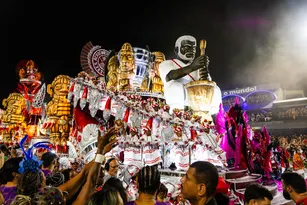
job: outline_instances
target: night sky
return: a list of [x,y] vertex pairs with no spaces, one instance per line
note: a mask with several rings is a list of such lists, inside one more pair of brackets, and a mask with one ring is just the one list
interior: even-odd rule
[[[276,28],[280,28],[280,16],[284,15],[285,11],[300,7],[303,1],[297,0],[295,6],[292,0],[224,0],[174,1],[168,0],[134,1],[123,3],[116,1],[68,1],[63,0],[43,1],[2,0],[0,4],[1,41],[0,52],[1,66],[0,101],[17,87],[15,68],[19,60],[32,59],[37,63],[40,71],[44,74],[45,84],[50,83],[58,74],[64,74],[74,77],[81,71],[80,62],[80,53],[83,46],[89,41],[106,49],[119,51],[123,43],[128,42],[137,47],[149,47],[151,51],[161,51],[169,58],[173,57],[173,49],[176,38],[184,34],[194,35],[198,39],[207,39],[207,48],[206,53],[210,59],[210,68],[212,77],[223,90],[273,82],[279,82],[286,88],[306,88],[305,62],[298,64],[296,59],[294,65],[292,61],[282,62],[278,59],[282,66],[276,66],[267,76],[265,72],[277,63],[266,60],[272,56],[272,39],[275,39]],[[299,79],[294,80],[298,76],[304,76]],[[292,76],[291,81],[288,76]]]

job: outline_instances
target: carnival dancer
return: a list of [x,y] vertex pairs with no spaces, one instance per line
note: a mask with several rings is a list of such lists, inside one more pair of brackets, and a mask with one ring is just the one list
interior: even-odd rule
[[152,117],[148,120],[147,124],[144,129],[144,134],[141,139],[141,140],[145,142],[145,144],[143,147],[143,160],[145,165],[153,165],[158,164],[163,161],[162,160],[161,154],[159,148],[159,142],[157,141],[155,141],[155,137],[153,137],[152,127],[153,125],[153,117]]
[[[160,64],[159,69],[160,75],[164,85],[164,95],[167,103],[170,107],[171,113],[175,107],[183,111],[185,105],[188,105],[184,85],[190,82],[199,80],[199,76],[198,71],[200,69],[208,70],[209,62],[208,56],[204,55],[195,58],[196,51],[196,47],[197,43],[195,37],[188,35],[183,35],[176,40],[175,47],[175,52],[178,58],[179,59],[172,59],[164,61]],[[212,114],[216,114],[218,111],[219,105],[221,102],[221,92],[219,87],[215,85],[215,89],[213,99],[213,103],[216,103],[216,105],[211,105],[217,107]],[[211,80],[210,74],[208,79]]]
[[182,126],[178,125],[175,125],[174,130],[173,142],[174,141],[175,141],[174,148],[173,146],[174,152],[171,154],[175,155],[173,157],[175,165],[178,170],[182,170],[186,171],[189,165],[189,147],[188,140],[187,136],[183,133],[183,129]]
[[131,127],[130,130],[130,141],[135,144],[136,143],[139,141],[138,129],[135,127]]

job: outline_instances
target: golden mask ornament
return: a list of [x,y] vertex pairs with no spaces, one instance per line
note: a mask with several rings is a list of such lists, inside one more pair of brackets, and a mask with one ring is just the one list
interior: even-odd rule
[[2,101],[2,104],[6,109],[3,113],[1,117],[2,122],[7,123],[21,123],[25,121],[24,111],[26,108],[26,102],[23,96],[19,93],[11,93],[8,97]]
[[118,90],[121,91],[126,90],[130,90],[132,87],[132,82],[131,82],[134,76],[135,68],[135,62],[133,49],[130,43],[125,43],[122,47],[119,53],[119,60],[118,79]]
[[52,83],[47,86],[47,92],[53,99],[47,104],[46,113],[48,117],[48,120],[52,121],[55,124],[51,128],[50,133],[50,137],[53,143],[60,144],[65,144],[68,139],[69,133],[69,120],[71,116],[71,104],[68,102],[67,97],[69,89],[70,81],[70,77],[65,75],[59,75],[54,79]]

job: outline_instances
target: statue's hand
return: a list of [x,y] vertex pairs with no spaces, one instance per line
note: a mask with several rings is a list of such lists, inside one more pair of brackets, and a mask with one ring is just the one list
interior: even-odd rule
[[191,65],[193,67],[193,71],[197,70],[201,68],[208,68],[209,63],[209,59],[208,56],[204,55],[200,55],[202,56],[197,56],[199,57],[195,58]]

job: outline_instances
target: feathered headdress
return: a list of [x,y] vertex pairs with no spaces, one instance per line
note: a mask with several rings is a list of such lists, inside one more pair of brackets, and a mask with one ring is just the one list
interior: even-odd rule
[[26,171],[30,171],[34,172],[40,169],[39,166],[44,162],[40,160],[38,160],[37,156],[33,156],[33,149],[43,148],[46,149],[50,150],[50,148],[49,146],[53,144],[51,143],[46,141],[40,142],[38,142],[29,147],[26,151],[24,148],[24,146],[23,146],[28,137],[28,135],[25,135],[21,140],[19,144],[24,154],[24,159],[20,162],[18,171],[22,174],[23,173]]

